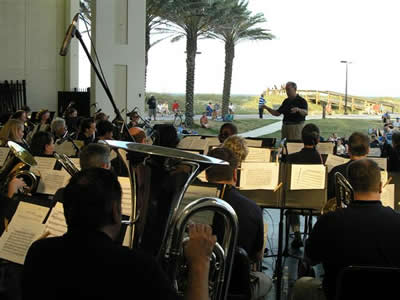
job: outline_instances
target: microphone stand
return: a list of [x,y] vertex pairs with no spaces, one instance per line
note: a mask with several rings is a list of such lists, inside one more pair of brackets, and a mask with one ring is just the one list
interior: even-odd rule
[[[78,28],[75,27],[75,31],[74,35],[76,36],[84,50],[89,60],[92,67],[96,74],[98,79],[100,82],[110,101],[112,105],[117,118],[123,120],[123,119],[119,110],[116,105],[112,95],[109,89],[102,78],[97,67],[92,58],[82,38],[81,34],[78,29]],[[127,134],[131,139],[134,143],[135,142],[133,138],[129,133],[128,127],[127,126],[125,122],[124,121],[123,127]]]

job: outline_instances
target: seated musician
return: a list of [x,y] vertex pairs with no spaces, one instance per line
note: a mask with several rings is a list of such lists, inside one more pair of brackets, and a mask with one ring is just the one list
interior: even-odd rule
[[[223,195],[223,199],[230,204],[235,211],[238,217],[239,229],[237,246],[243,248],[247,253],[251,262],[258,263],[262,261],[264,251],[263,247],[264,243],[264,229],[262,211],[253,201],[240,194],[240,193],[235,187],[237,180],[237,176],[238,160],[236,156],[230,149],[224,148],[214,148],[207,155],[213,157],[229,162],[229,166],[212,166],[206,170],[206,178],[210,182],[228,185]],[[252,299],[257,299],[266,295],[272,287],[272,281],[264,272],[251,271],[250,276],[254,279],[250,282],[252,294]],[[217,214],[214,220],[214,227],[216,230],[218,240],[222,240],[223,232],[222,221]]]
[[31,143],[30,151],[33,156],[48,156],[52,157],[54,153],[54,140],[53,136],[50,132],[44,131],[38,131],[33,137]]
[[400,132],[396,130],[397,131],[393,131],[392,138],[392,145],[388,144],[385,144],[382,153],[382,157],[386,157],[388,158],[387,165],[387,170],[390,172],[399,172],[400,170]]
[[[67,233],[60,237],[47,238],[34,242],[30,248],[26,257],[24,265],[22,288],[23,299],[152,299],[179,299],[170,282],[156,261],[147,254],[124,247],[114,243],[120,233],[121,221],[121,187],[117,179],[110,171],[98,168],[92,168],[80,172],[73,176],[64,191],[65,199],[65,208],[64,213],[68,229]],[[188,278],[185,299],[204,300],[208,299],[208,278],[210,258],[216,239],[208,225],[197,224],[189,226],[189,239],[184,250],[188,265]]]
[[78,113],[77,109],[73,107],[69,107],[66,111],[65,114],[65,118],[67,127],[70,132],[78,132],[79,128],[79,122]]
[[114,127],[112,123],[109,121],[105,120],[101,120],[97,122],[96,127],[96,141],[99,143],[104,143],[105,140],[112,140],[113,138]]
[[177,132],[175,128],[172,124],[156,124],[154,127],[155,135],[155,139],[153,145],[154,145],[171,148],[176,148],[179,142],[179,140]]
[[[320,140],[320,132],[318,127],[314,124],[311,123],[304,126],[302,130],[302,140],[304,144],[304,147],[301,151],[287,155],[285,161],[290,164],[323,164],[322,158],[316,147]],[[294,234],[294,238],[291,244],[292,248],[297,249],[304,246],[301,238],[300,229],[300,218],[298,214],[289,214],[288,216],[291,227]]]
[[142,128],[138,127],[132,127],[128,129],[130,134],[134,139],[136,143],[146,144],[146,134],[145,132]]
[[221,144],[222,143],[230,136],[235,135],[238,133],[238,130],[236,126],[232,123],[224,123],[220,128],[218,138]]
[[55,142],[61,142],[63,141],[59,141],[64,137],[67,132],[67,129],[66,122],[64,119],[57,117],[58,118],[53,119],[51,123],[51,131],[54,136],[55,140]]
[[36,132],[43,131],[50,131],[50,120],[51,122],[50,116],[51,118],[50,113],[48,109],[41,109],[38,113],[36,117],[37,121],[37,123],[34,127],[32,131],[27,135],[28,142],[30,142],[33,136]]
[[380,168],[374,161],[367,159],[360,159],[350,163],[347,168],[348,179],[354,190],[354,200],[347,208],[339,209],[321,216],[314,227],[306,243],[305,252],[306,256],[313,264],[322,263],[325,271],[321,289],[321,280],[309,277],[300,278],[295,284],[293,300],[324,299],[330,300],[335,298],[337,276],[342,269],[350,265],[394,267],[400,267],[400,258],[399,253],[400,243],[397,239],[400,233],[400,215],[391,208],[382,206],[381,199],[382,186]]
[[369,152],[369,138],[365,134],[358,132],[354,132],[349,138],[348,144],[349,150],[350,161],[344,164],[336,166],[329,172],[328,177],[328,189],[327,193],[328,199],[335,197],[335,172],[339,172],[346,177],[346,170],[348,165],[353,161],[365,158]]
[[247,156],[249,151],[247,145],[247,144],[244,138],[237,135],[233,135],[226,138],[226,139],[222,145],[223,148],[227,148],[231,150],[236,156],[238,160],[240,166],[241,162],[245,160]]
[[85,118],[87,119],[83,119],[80,125],[80,131],[78,135],[77,140],[79,140],[84,141],[84,145],[87,145],[94,142],[95,138],[96,126],[96,124],[92,118]]
[[24,148],[28,150],[29,150],[29,146],[26,143],[23,138],[24,134],[24,124],[22,121],[15,119],[11,119],[7,121],[7,123],[1,128],[0,133],[0,146],[7,146],[8,141],[12,141],[18,144]]

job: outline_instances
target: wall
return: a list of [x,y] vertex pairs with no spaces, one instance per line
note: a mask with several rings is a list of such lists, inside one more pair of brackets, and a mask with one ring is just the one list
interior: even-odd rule
[[[144,107],[144,82],[145,64],[144,60],[145,46],[145,0],[96,0],[94,11],[94,19],[92,23],[92,35],[94,39],[98,55],[101,62],[106,79],[116,104],[120,110],[125,109],[129,111],[137,106],[143,113]],[[104,111],[114,117],[114,112],[110,102],[107,97],[102,86],[92,71],[91,96],[91,103],[97,102],[99,107]]]
[[65,78],[64,58],[57,55],[66,30],[65,23],[65,0],[0,0],[0,38],[1,42],[0,53],[0,80],[27,80],[27,103],[34,110],[45,108],[55,111],[57,106],[57,90],[64,90]]

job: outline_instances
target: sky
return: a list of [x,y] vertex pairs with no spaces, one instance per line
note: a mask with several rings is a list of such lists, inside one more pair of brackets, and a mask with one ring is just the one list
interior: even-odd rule
[[[260,26],[270,29],[277,39],[269,41],[244,42],[237,45],[233,71],[232,94],[259,94],[269,87],[278,86],[288,81],[295,81],[300,89],[311,89],[344,92],[345,86],[345,64],[340,64],[342,60],[350,61],[348,77],[348,94],[373,97],[380,96],[400,97],[400,85],[398,81],[398,74],[400,70],[400,19],[398,15],[400,0],[359,0],[249,0],[249,9],[255,13],[263,12],[268,22]],[[173,44],[167,40],[156,45],[149,51],[149,58],[147,90],[152,92],[185,93],[186,68],[185,61],[185,40]],[[224,43],[214,40],[199,40],[197,51],[201,51],[196,60],[195,93],[222,93],[224,68]]]

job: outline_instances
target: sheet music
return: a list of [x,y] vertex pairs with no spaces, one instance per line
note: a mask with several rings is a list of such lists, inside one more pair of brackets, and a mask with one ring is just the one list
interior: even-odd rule
[[241,166],[240,181],[240,189],[245,190],[255,190],[259,189],[266,190],[274,190],[279,182],[279,164],[275,163],[249,163],[243,162]]
[[193,141],[191,145],[190,149],[201,150],[205,151],[202,153],[206,154],[208,149],[208,143],[206,139],[198,139]]
[[49,232],[50,233],[49,237],[56,236],[61,236],[67,232],[67,226],[64,214],[63,206],[61,202],[57,202],[55,206],[53,207],[49,217],[46,223],[45,224],[45,231]]
[[131,216],[132,212],[132,203],[131,198],[132,200],[131,189],[130,178],[128,177],[118,177],[118,180],[121,185],[122,191],[122,197],[121,202],[122,210],[122,214],[127,216]]
[[207,182],[206,175],[206,171],[204,171],[200,173],[197,177],[197,178],[203,182]]
[[373,157],[368,157],[368,159],[375,161],[381,169],[386,170],[387,170],[387,158]]
[[395,184],[390,184],[386,185],[382,192],[381,197],[381,201],[383,206],[387,206],[392,208],[393,209],[394,209],[395,193]]
[[37,163],[38,164],[34,167],[31,168],[36,169],[37,169],[41,171],[44,170],[53,170],[55,166],[56,160],[55,158],[51,157],[41,157],[35,156],[34,158]]
[[177,148],[187,149],[191,149],[192,148],[191,146],[194,140],[197,140],[201,138],[200,136],[187,136],[182,139],[178,145]]
[[381,149],[379,148],[371,148],[370,147],[369,152],[367,156],[370,157],[368,156],[376,157],[380,157],[381,155]]
[[326,169],[324,165],[292,165],[291,174],[291,181],[290,190],[301,190],[320,189],[324,189],[325,185]]
[[249,151],[247,156],[244,162],[270,162],[271,152],[271,150],[267,148],[259,148],[249,147],[248,149]]
[[36,240],[42,235],[44,231],[45,225],[40,223],[27,221],[28,220],[22,220],[19,218],[15,219],[13,218],[8,227],[8,231],[4,231],[4,232],[0,239],[0,257],[9,261],[20,264],[23,264],[28,250],[32,243]]
[[385,185],[388,180],[388,172],[386,171],[381,171],[381,179],[382,185]]
[[325,165],[326,165],[328,169],[328,174],[335,166],[347,163],[350,159],[345,158],[338,156],[330,154],[329,154],[326,161]]
[[70,178],[70,176],[66,171],[62,170],[61,171],[55,170],[48,170],[42,171],[41,169],[40,174],[41,178],[40,179],[37,191],[39,193],[54,195],[58,189],[59,189],[66,186]]
[[60,154],[65,154],[70,157],[70,156],[74,156],[76,155],[76,151],[73,145],[70,141],[66,141],[61,144],[60,145],[56,143],[55,146],[55,151]]
[[322,143],[318,143],[316,148],[320,154],[333,154],[333,151],[335,144],[330,142],[326,142]]
[[207,137],[206,140],[207,142],[209,147],[212,146],[219,146],[221,144],[218,138],[219,137]]
[[2,167],[8,155],[10,149],[6,147],[0,147],[0,167]]
[[287,146],[288,154],[290,154],[295,153],[300,151],[304,148],[304,144],[302,143],[287,143],[287,144],[286,148]]
[[14,220],[18,220],[18,222],[22,222],[26,221],[36,223],[42,223],[44,220],[50,208],[26,202],[20,201],[16,210],[12,218],[12,222]]
[[246,143],[248,147],[262,147],[262,140],[255,140],[249,139],[245,139]]

